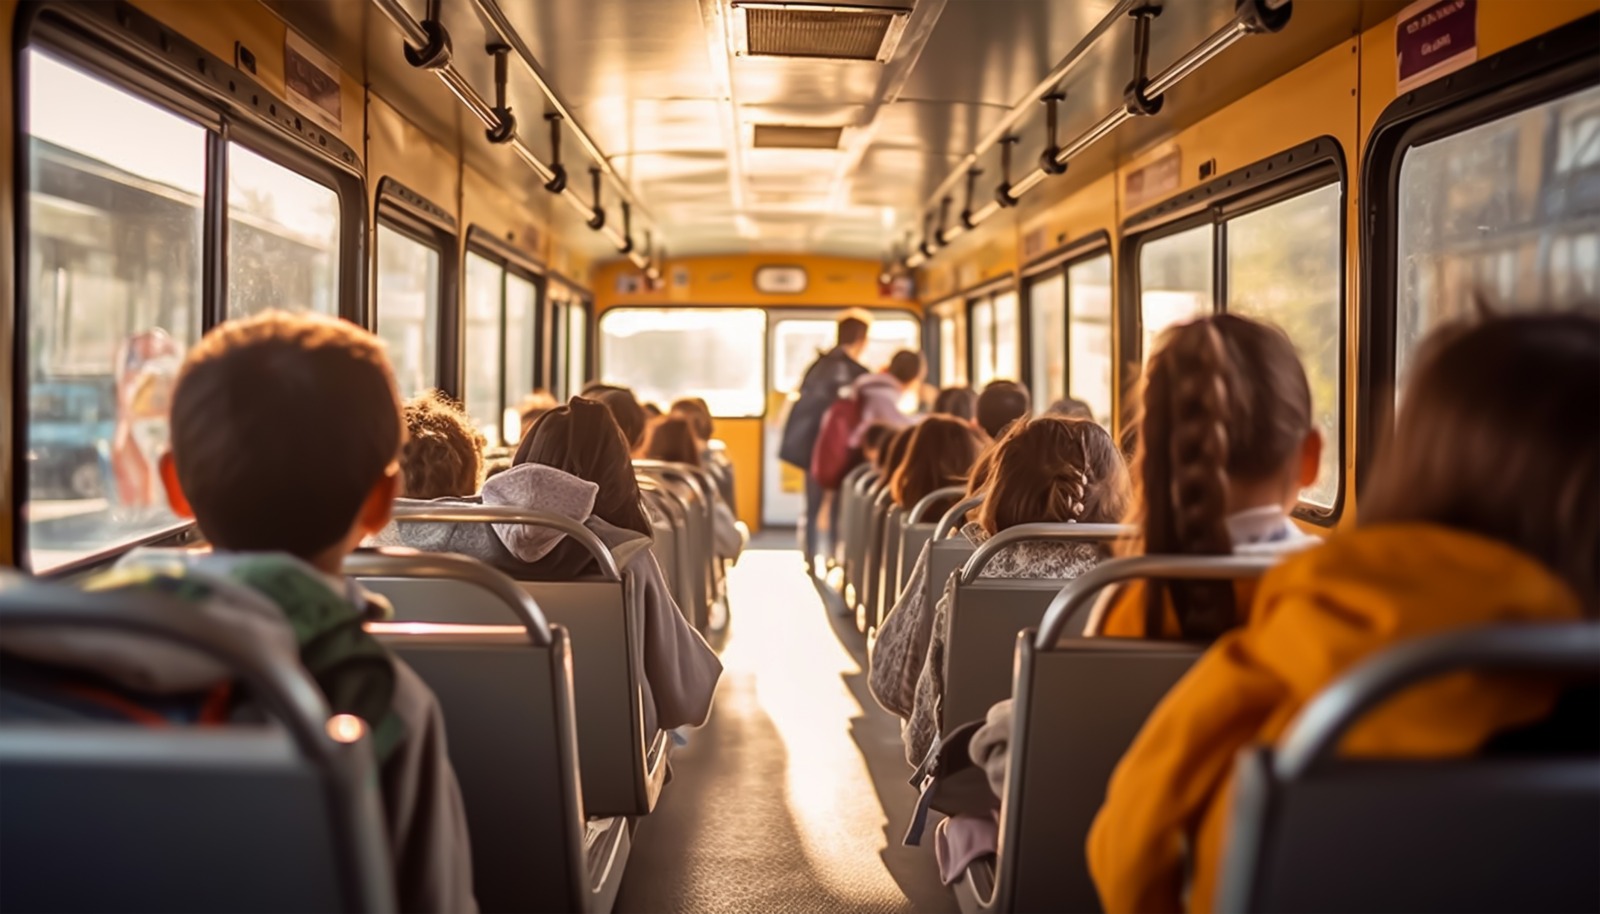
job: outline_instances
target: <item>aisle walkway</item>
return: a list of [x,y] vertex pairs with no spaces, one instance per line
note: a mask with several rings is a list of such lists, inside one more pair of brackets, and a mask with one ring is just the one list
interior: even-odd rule
[[957,910],[954,898],[938,882],[930,848],[902,848],[899,842],[913,799],[895,719],[876,705],[867,692],[861,637],[846,625],[833,625],[804,572],[791,536],[772,536],[746,553],[732,576],[733,620],[722,655],[726,668],[712,721],[674,755],[675,775],[656,811],[642,822],[616,908],[617,912],[707,912],[713,914],[832,912],[944,912]]

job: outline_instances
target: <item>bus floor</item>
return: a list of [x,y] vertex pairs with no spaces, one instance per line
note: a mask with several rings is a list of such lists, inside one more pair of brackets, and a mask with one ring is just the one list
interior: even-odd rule
[[914,800],[896,719],[874,703],[867,689],[864,641],[847,621],[825,609],[803,568],[792,534],[767,533],[753,541],[730,578],[731,619],[722,653],[725,670],[711,720],[673,753],[673,778],[655,811],[641,821],[615,910],[619,912],[677,912],[802,914],[806,912],[957,912],[955,897],[939,883],[931,844],[908,849],[899,843]]

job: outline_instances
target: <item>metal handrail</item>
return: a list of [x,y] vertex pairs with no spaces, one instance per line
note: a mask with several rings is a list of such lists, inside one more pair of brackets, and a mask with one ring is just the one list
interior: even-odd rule
[[925,522],[925,517],[939,502],[952,498],[960,498],[966,491],[965,486],[950,486],[934,490],[914,504],[905,521],[907,526]]
[[564,516],[510,507],[473,504],[415,507],[396,505],[392,518],[398,523],[481,523],[536,526],[558,531],[583,545],[599,563],[601,576],[611,581],[621,581],[621,575],[614,556],[608,547],[590,530],[582,524]]
[[478,560],[450,553],[435,553],[389,547],[378,550],[359,550],[346,557],[342,567],[343,575],[359,578],[390,578],[456,580],[476,585],[501,599],[527,631],[529,640],[537,646],[546,647],[552,644],[550,626],[535,598],[508,575]]
[[1278,563],[1282,556],[1203,556],[1147,555],[1116,559],[1101,564],[1065,584],[1046,610],[1035,640],[1036,649],[1051,650],[1061,638],[1064,630],[1082,613],[1088,612],[1099,592],[1109,586],[1131,580],[1151,578],[1170,578],[1194,580],[1227,580],[1259,577]]
[[969,512],[983,503],[985,499],[985,493],[980,492],[957,503],[942,516],[935,527],[932,540],[937,541],[945,538],[960,528],[962,524],[962,520]]
[[1136,535],[1137,526],[1115,524],[1040,523],[1016,525],[1001,531],[983,542],[964,564],[960,576],[960,584],[970,584],[976,581],[993,558],[1006,548],[1024,542],[1103,542]]
[[1344,734],[1368,711],[1404,689],[1425,680],[1461,670],[1566,674],[1600,674],[1600,622],[1565,623],[1534,623],[1489,625],[1405,642],[1365,660],[1317,694],[1291,722],[1272,763],[1278,777],[1289,779],[1301,777],[1332,758]]

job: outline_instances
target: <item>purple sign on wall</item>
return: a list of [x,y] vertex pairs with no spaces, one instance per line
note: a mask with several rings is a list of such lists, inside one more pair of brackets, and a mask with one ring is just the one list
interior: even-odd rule
[[1466,66],[1477,59],[1476,31],[1477,21],[1477,0],[1421,0],[1404,9],[1397,19],[1396,43],[1398,66],[1398,92],[1405,92]]

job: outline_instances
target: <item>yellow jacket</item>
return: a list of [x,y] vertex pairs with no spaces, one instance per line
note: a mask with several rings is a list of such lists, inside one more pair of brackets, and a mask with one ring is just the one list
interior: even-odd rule
[[[1214,898],[1235,756],[1246,745],[1276,742],[1300,708],[1334,679],[1374,652],[1412,638],[1495,622],[1571,621],[1581,617],[1581,602],[1567,586],[1532,558],[1495,541],[1433,525],[1407,524],[1368,528],[1335,537],[1323,546],[1290,558],[1262,579],[1246,625],[1221,637],[1157,707],[1114,773],[1087,844],[1089,866],[1107,913],[1184,910],[1184,847],[1191,848],[1194,876],[1187,895],[1189,911],[1209,912]],[[1346,755],[1443,757],[1471,754],[1496,732],[1540,720],[1550,712],[1558,690],[1554,685],[1462,673],[1436,679],[1409,690],[1365,717],[1345,738],[1340,749]]]

